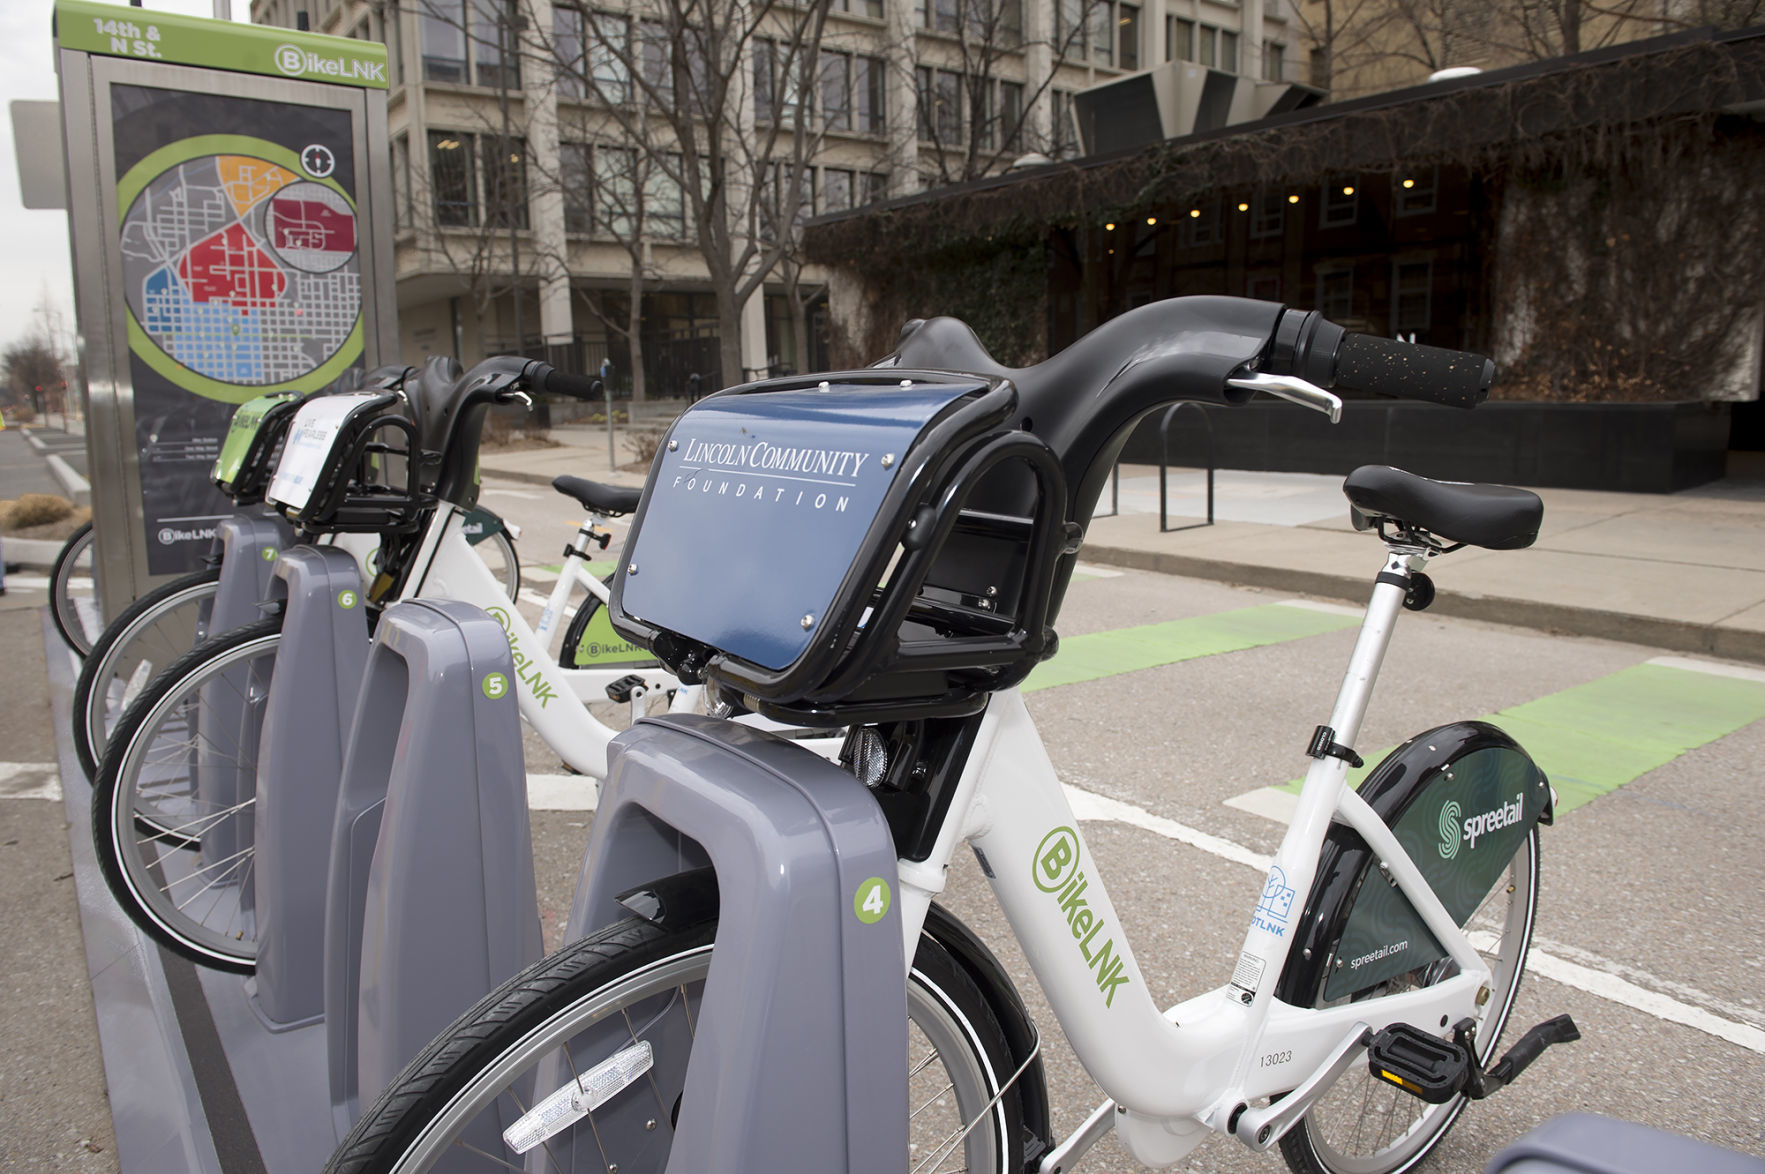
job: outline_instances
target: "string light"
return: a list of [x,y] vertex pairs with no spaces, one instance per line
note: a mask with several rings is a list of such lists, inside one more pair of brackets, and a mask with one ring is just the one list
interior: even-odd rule
[[1109,222],[1105,224],[1106,231],[1114,231],[1117,225],[1113,222]]
[[1189,214],[1191,218],[1198,218],[1202,215],[1199,209],[1192,209]]
[[1289,204],[1297,204],[1301,198],[1296,194],[1291,194],[1287,197]]
[[1345,196],[1352,196],[1355,192],[1355,188],[1351,185],[1345,185],[1342,189],[1342,194]]
[[1415,182],[1412,178],[1407,178],[1402,181],[1402,186],[1406,189],[1414,188]]
[[1242,202],[1238,204],[1238,209],[1241,213],[1249,210],[1249,203]]
[[1156,226],[1158,222],[1156,217],[1148,217],[1146,221],[1148,226]]

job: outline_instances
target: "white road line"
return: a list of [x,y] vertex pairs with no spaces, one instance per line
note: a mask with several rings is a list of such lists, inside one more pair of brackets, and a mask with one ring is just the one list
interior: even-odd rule
[[27,442],[35,451],[40,452],[46,451],[46,444],[41,440],[31,430],[25,430],[23,434]]
[[1095,578],[1109,578],[1122,577],[1124,572],[1119,569],[1084,563],[1079,563],[1075,565],[1075,573],[1083,574]]
[[62,797],[58,768],[55,763],[32,763],[0,762],[0,798],[21,799],[47,799],[59,801]]
[[1365,609],[1352,606],[1305,599],[1289,599],[1278,601],[1281,605],[1327,614],[1360,618],[1365,614]]
[[86,478],[82,476],[60,455],[49,455],[46,460],[51,472],[69,494],[76,495],[89,492],[90,486]]
[[[494,487],[486,486],[480,489],[481,495],[496,495],[535,500],[549,495],[529,491],[506,488],[499,486]],[[495,472],[490,472],[488,476],[495,478]]]
[[49,576],[21,573],[15,573],[5,577],[4,585],[10,589],[25,589],[44,590],[48,588],[50,584]]
[[546,606],[549,601],[548,597],[523,587],[519,593],[520,600],[542,607]]
[[1746,666],[1681,657],[1665,656],[1651,659],[1645,663],[1726,677],[1761,682],[1765,682],[1765,670]]
[[529,809],[544,811],[594,811],[598,801],[598,783],[591,776],[570,774],[550,774],[528,773],[527,778]]
[[1277,788],[1265,786],[1224,800],[1225,805],[1286,825],[1291,823],[1298,801],[1298,795]]
[[[1606,972],[1553,955],[1535,944],[1528,956],[1528,967],[1539,975],[1637,1011],[1699,1030],[1751,1051],[1765,1055],[1765,1031],[1732,1020]],[[1271,858],[1226,840],[1120,802],[1066,784],[1065,791],[1079,820],[1122,822],[1189,845],[1216,856],[1264,871],[1270,866]],[[1668,985],[1638,972],[1632,972],[1656,986]],[[1706,995],[1700,1002],[1721,1004]]]

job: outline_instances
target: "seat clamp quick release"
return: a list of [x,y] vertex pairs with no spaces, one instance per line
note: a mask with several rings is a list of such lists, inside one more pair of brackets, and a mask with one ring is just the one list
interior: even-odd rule
[[1308,756],[1318,759],[1325,757],[1334,757],[1344,760],[1353,768],[1361,768],[1364,764],[1363,759],[1350,748],[1335,742],[1335,731],[1327,725],[1319,725],[1315,730],[1307,750]]

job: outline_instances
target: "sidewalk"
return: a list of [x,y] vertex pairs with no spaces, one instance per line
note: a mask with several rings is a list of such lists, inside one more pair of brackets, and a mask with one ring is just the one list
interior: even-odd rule
[[[1765,466],[1764,462],[1744,466],[1727,479],[1673,495],[1544,489],[1545,521],[1538,542],[1527,550],[1503,553],[1470,548],[1436,560],[1430,571],[1438,592],[1433,608],[1437,613],[1765,663]],[[1157,468],[1152,466],[1122,466],[1120,516],[1094,518],[1080,558],[1089,561],[1364,603],[1382,554],[1375,537],[1352,530],[1337,476],[1220,470],[1216,483],[1216,525],[1163,533],[1159,531]],[[605,433],[571,425],[552,431],[558,448],[483,455],[484,475],[542,484],[563,473],[630,486],[643,483],[636,469],[609,474]],[[1198,522],[1205,516],[1204,474],[1191,468],[1170,470],[1170,524]],[[617,452],[621,463],[633,461],[620,429]],[[1110,509],[1108,487],[1099,508]]]

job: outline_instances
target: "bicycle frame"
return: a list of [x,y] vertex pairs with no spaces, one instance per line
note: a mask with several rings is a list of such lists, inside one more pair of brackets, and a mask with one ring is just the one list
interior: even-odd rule
[[[1114,1123],[1131,1153],[1149,1166],[1174,1163],[1211,1131],[1236,1135],[1256,1149],[1266,1149],[1359,1054],[1368,1034],[1394,1022],[1445,1023],[1472,1016],[1490,976],[1488,968],[1385,824],[1346,782],[1348,763],[1337,757],[1316,758],[1307,773],[1295,816],[1271,865],[1230,983],[1159,1013],[1061,786],[1018,689],[994,695],[934,850],[924,862],[899,861],[903,926],[908,959],[955,848],[969,841],[1080,1062],[1114,1101],[1094,1114],[1081,1150]],[[1294,1007],[1272,996],[1319,861],[1324,832],[1338,818],[1362,834],[1461,972],[1426,988],[1320,1009]],[[1342,744],[1352,745],[1406,591],[1389,580],[1377,583],[1329,724]],[[1400,576],[1426,563],[1424,551],[1394,547],[1385,569]],[[1291,1094],[1267,1109],[1245,1110],[1257,1097]]]
[[[475,554],[461,528],[465,511],[450,503],[438,503],[413,559],[403,598],[449,598],[471,603],[493,616],[508,635],[517,677],[514,687],[522,716],[572,769],[599,779],[607,772],[607,745],[616,732],[594,718],[583,699],[604,697],[607,686],[633,673],[631,669],[563,669],[549,653],[550,632],[563,612],[573,585],[579,580],[605,602],[605,587],[580,567],[587,559],[573,542],[538,632],[527,624],[485,563]],[[647,693],[676,689],[674,707],[687,709],[696,699],[696,691],[683,688],[659,666],[643,672]]]

